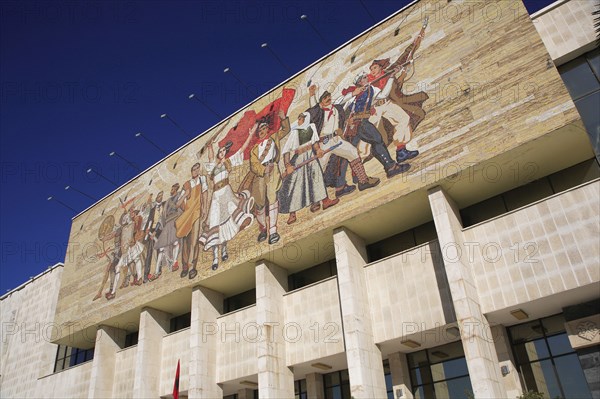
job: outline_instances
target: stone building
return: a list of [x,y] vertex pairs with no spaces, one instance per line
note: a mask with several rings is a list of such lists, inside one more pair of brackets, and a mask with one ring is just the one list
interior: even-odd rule
[[[180,362],[179,396],[193,398],[514,398],[529,390],[543,393],[545,397],[600,398],[600,193],[599,145],[600,62],[592,20],[593,2],[561,0],[529,17],[520,2],[440,2],[421,0],[399,11],[214,127],[74,218],[66,260],[0,297],[2,329],[0,387],[2,397],[172,398],[175,369]],[[230,185],[242,203],[244,178],[254,167],[251,154],[237,167],[232,156],[222,169],[206,150],[215,136],[215,147],[241,149],[237,127],[270,126],[273,137],[286,129],[270,113],[274,106],[292,119],[310,105],[299,93],[307,81],[332,82],[334,99],[376,60],[392,59],[411,45],[417,48],[403,65],[415,68],[401,79],[403,95],[426,93],[418,126],[411,126],[420,154],[408,161],[412,168],[397,175],[375,155],[373,159],[362,158],[366,175],[380,180],[379,185],[343,195],[329,187],[326,194],[341,201],[329,209],[298,209],[296,223],[274,213],[276,200],[268,198],[261,217],[259,202],[238,212],[252,214],[252,225],[219,231],[218,251],[200,245],[198,239],[209,231],[213,204],[219,205],[216,193]],[[168,191],[178,182],[173,198],[178,238],[162,248],[147,233],[168,230]],[[259,167],[285,169],[287,160],[273,156],[284,148],[285,137],[270,156],[257,151]],[[179,232],[186,209],[200,210],[189,214],[187,234]],[[263,231],[273,238],[275,229],[281,240],[256,240]],[[385,144],[393,157],[396,149],[391,135]],[[345,184],[365,188],[348,173]],[[201,165],[200,179],[193,175],[196,162]],[[165,201],[155,201],[160,190]]]

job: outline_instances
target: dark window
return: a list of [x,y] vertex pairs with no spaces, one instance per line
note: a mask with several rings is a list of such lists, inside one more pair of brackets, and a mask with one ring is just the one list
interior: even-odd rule
[[227,313],[246,307],[252,305],[256,303],[256,289],[252,289],[241,293],[224,299],[224,312]]
[[460,341],[406,355],[409,366],[411,383],[415,399],[458,398],[473,398],[473,392],[468,372],[461,341]]
[[223,399],[238,399],[238,395],[236,394],[231,394],[233,395],[228,395],[223,397]]
[[306,381],[307,380],[304,379],[300,380],[294,381],[295,399],[308,399],[307,393],[306,382]]
[[520,376],[526,391],[535,391],[543,393],[545,397],[556,398],[592,398],[576,352],[571,346],[564,327],[564,315],[557,315],[510,327],[508,331]]
[[127,348],[138,344],[138,340],[139,332],[137,331],[135,332],[133,332],[126,335],[125,339],[125,343],[124,348]]
[[322,280],[337,274],[336,260],[334,259],[325,262],[318,265],[293,274],[288,276],[288,289],[291,291]]
[[259,399],[259,390],[257,389],[255,390],[254,390],[253,394],[253,398],[255,399]]
[[60,371],[88,361],[93,359],[94,353],[94,348],[88,349],[84,349],[69,347],[70,346],[59,345],[57,350],[57,354],[54,368],[54,372]]
[[600,114],[598,111],[600,108],[600,49],[595,49],[557,68],[571,96],[582,119],[595,152],[597,158],[600,160]]
[[184,314],[170,319],[170,333],[178,331],[185,328],[190,327],[191,323],[191,312]]
[[564,191],[578,185],[600,177],[600,170],[598,163],[594,158],[552,174],[467,207],[460,210],[463,227],[468,227],[548,197],[559,192]]
[[374,243],[367,246],[367,254],[369,263],[379,260],[422,244],[428,242],[437,238],[435,227],[433,221],[424,224]]
[[323,375],[323,379],[325,392],[325,399],[351,399],[349,378],[348,374],[348,370],[342,370]]
[[383,362],[384,375],[386,387],[387,397],[389,399],[394,399],[393,388],[391,372],[389,364],[389,362],[386,358]]

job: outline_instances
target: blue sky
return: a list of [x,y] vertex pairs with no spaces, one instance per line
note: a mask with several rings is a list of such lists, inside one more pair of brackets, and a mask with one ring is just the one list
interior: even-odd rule
[[[345,42],[404,6],[408,1],[268,1],[96,1],[90,2],[0,1],[0,294],[19,285],[64,258],[72,217],[92,204],[116,188],[98,175],[85,173],[90,167],[120,185],[163,157],[163,153],[148,142],[134,136],[137,131],[169,153],[216,123],[230,114]],[[526,5],[531,13],[553,2],[547,0],[527,0]],[[186,133],[159,116],[166,112]],[[196,93],[210,108],[188,98],[189,93]],[[111,150],[133,163],[136,168],[116,156],[108,157]],[[268,50],[259,46],[266,41],[281,62]],[[299,19],[302,14],[308,15],[309,23]],[[225,67],[231,68],[230,73],[222,73]]]

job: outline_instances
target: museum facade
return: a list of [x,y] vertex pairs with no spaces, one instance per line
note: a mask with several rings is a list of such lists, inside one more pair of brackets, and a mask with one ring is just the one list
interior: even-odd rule
[[191,141],[74,218],[65,263],[55,265],[0,298],[2,328],[0,390],[2,397],[172,398],[177,368],[180,398],[514,398],[530,390],[547,397],[600,398],[600,132],[597,109],[600,103],[600,60],[593,23],[594,2],[560,0],[530,17],[521,2],[445,2],[420,0],[398,11]]

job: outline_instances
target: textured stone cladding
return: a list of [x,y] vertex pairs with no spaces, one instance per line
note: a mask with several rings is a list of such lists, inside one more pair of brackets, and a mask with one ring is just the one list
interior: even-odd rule
[[[266,257],[286,244],[335,227],[356,216],[415,191],[430,187],[443,177],[422,173],[428,165],[451,166],[459,170],[485,161],[578,121],[579,116],[524,6],[518,1],[445,2],[421,1],[376,26],[238,112],[99,202],[73,221],[55,322],[72,326],[61,330],[64,334],[102,322],[181,288],[193,286],[205,279],[243,263]],[[297,212],[297,222],[287,225],[288,214],[280,213],[277,222],[268,225],[272,237],[275,225],[280,238],[277,243],[257,242],[260,222],[269,223],[251,204],[263,205],[265,199],[279,184],[274,167],[284,173],[283,157],[277,156],[289,140],[291,134],[279,129],[279,109],[294,123],[299,114],[309,108],[309,85],[318,85],[317,96],[327,89],[335,101],[352,85],[358,73],[369,72],[372,61],[389,58],[392,65],[423,32],[419,47],[405,59],[411,61],[400,89],[404,95],[425,93],[428,98],[423,102],[387,111],[388,120],[401,135],[407,132],[407,111],[413,114],[414,140],[408,145],[419,149],[421,155],[407,162],[412,166],[409,172],[388,178],[382,162],[375,157],[364,164],[368,175],[382,180],[378,186],[343,196],[338,204],[326,210],[310,212],[310,204]],[[208,186],[199,215],[190,214],[191,234],[187,243],[181,240],[178,251],[178,271],[172,272],[169,267],[174,247],[167,247],[160,278],[137,286],[132,284],[141,264],[142,274],[146,258],[150,257],[150,273],[156,274],[157,244],[150,253],[144,232],[136,234],[147,222],[151,202],[161,190],[166,202],[173,185],[179,183],[179,196],[191,177],[191,168],[197,162],[201,164],[200,174]],[[246,149],[243,162],[233,156],[243,144],[255,122],[265,122],[272,138],[282,136],[274,156],[261,157],[255,132]],[[180,278],[187,244],[196,245],[198,232],[206,238],[198,249],[197,276]],[[114,276],[110,265],[115,245],[115,235],[121,238],[121,257],[129,261],[129,272],[122,267],[113,299],[110,286]],[[223,165],[210,165],[209,140],[214,137],[213,155],[231,139],[233,144]],[[209,243],[217,243],[228,238],[227,260],[223,262],[221,249],[217,254],[217,269],[213,270],[213,251]],[[247,177],[255,177],[272,168],[270,182],[249,184]],[[396,145],[382,133],[380,137],[392,158],[396,158]],[[314,168],[302,167],[314,179],[321,169],[313,162]],[[375,103],[373,121],[386,105]],[[349,167],[345,182],[354,184]],[[243,190],[255,200],[236,195]],[[163,219],[163,236],[168,228],[168,219]],[[129,287],[120,288],[130,273]],[[329,198],[335,198],[334,187],[328,189]],[[254,174],[248,175],[254,157]],[[237,228],[249,222],[249,226],[238,232]],[[287,197],[278,202],[282,210]],[[193,247],[187,260],[195,258]],[[429,24],[422,29],[426,16]],[[396,81],[403,79],[399,70]],[[223,229],[213,228],[223,222]],[[272,166],[265,161],[272,158]],[[302,190],[300,183],[294,190]]]

